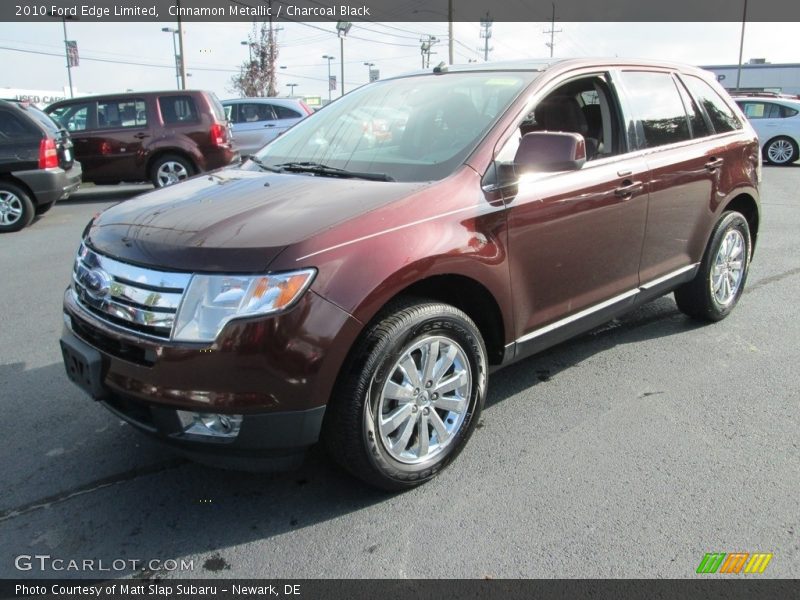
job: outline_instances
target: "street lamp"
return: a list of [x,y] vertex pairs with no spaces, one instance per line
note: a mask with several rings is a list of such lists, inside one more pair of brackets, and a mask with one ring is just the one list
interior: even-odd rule
[[292,83],[288,83],[287,86],[291,88],[290,95],[290,97],[294,97],[294,88],[298,86],[300,84]]
[[248,41],[240,41],[241,45],[249,47],[248,48],[249,56],[249,60],[252,64],[253,60],[252,53],[252,43]]
[[328,96],[329,104],[331,101],[331,61],[335,59],[335,57],[331,55],[322,55],[322,58],[327,60],[328,70]]
[[341,68],[341,96],[343,96],[345,92],[344,71],[344,39],[352,26],[351,22],[338,21],[336,25],[336,29],[339,36],[340,42]]
[[167,27],[163,27],[161,30],[162,32],[171,33],[172,35],[173,46],[176,71],[176,85],[178,89],[181,89],[181,70],[180,63],[182,59],[178,52],[177,45],[177,41],[178,31],[179,30]]
[[[70,15],[60,15],[62,22],[64,39],[66,64],[68,75],[68,79],[70,98],[74,97],[71,69],[73,65],[73,61],[76,61],[75,67],[77,64],[77,42],[70,42],[68,39],[66,24],[66,20],[78,20],[77,18]],[[46,14],[53,18],[59,18],[59,16],[51,10]],[[74,49],[74,56],[71,55],[71,49]]]

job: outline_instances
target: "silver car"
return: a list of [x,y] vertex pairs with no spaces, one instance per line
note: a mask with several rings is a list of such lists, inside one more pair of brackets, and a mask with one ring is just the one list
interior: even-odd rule
[[295,124],[313,112],[302,100],[291,98],[244,98],[226,100],[222,102],[233,129],[234,142],[242,155],[248,155],[253,154],[266,144]]

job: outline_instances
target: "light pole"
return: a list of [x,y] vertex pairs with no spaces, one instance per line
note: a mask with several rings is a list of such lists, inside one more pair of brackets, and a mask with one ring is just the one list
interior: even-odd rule
[[362,64],[368,68],[368,83],[372,82],[371,81],[371,69],[374,65],[374,63],[369,62],[365,62]]
[[290,83],[286,84],[286,86],[291,88],[290,93],[290,97],[294,97],[294,88],[298,86],[299,86],[299,84],[293,83]]
[[340,41],[341,72],[341,96],[343,96],[345,92],[344,71],[344,39],[352,26],[351,22],[338,21],[336,25],[336,29],[338,33]]
[[328,96],[329,104],[331,101],[331,61],[335,59],[335,57],[327,54],[322,56],[322,58],[327,60],[328,72]]
[[[68,79],[70,98],[74,98],[73,84],[72,82],[71,71],[73,60],[77,59],[77,43],[73,42],[71,45],[68,38],[66,23],[66,19],[77,20],[77,17],[62,15],[60,17],[62,21],[64,40],[66,64],[68,75]],[[58,15],[51,11],[47,13],[49,17],[58,18]],[[75,57],[71,56],[70,51],[71,46],[75,49]]]
[[177,36],[179,30],[167,27],[163,27],[161,32],[171,33],[172,35],[173,47],[176,72],[175,71],[176,81],[176,85],[178,89],[181,89],[181,71],[180,66],[181,58],[178,53],[177,44]]

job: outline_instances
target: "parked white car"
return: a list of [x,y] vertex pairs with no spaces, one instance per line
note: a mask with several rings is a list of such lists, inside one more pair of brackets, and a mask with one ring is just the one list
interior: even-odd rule
[[233,135],[235,144],[242,155],[250,155],[255,153],[266,144],[295,124],[313,112],[302,100],[291,98],[244,98],[226,100],[222,102],[229,120],[232,124]]
[[734,99],[748,118],[758,135],[762,150],[763,158],[772,165],[787,165],[797,161],[800,156],[800,100],[775,96],[754,96],[752,97],[735,97]]

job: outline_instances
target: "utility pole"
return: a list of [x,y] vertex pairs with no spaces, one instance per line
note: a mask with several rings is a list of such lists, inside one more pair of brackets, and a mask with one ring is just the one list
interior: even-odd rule
[[737,81],[736,86],[737,92],[741,87],[741,78],[743,55],[743,48],[745,32],[745,27],[747,11],[747,0],[744,0],[744,5],[742,21],[741,34],[738,65],[737,74]]
[[454,38],[453,31],[454,9],[454,0],[448,0],[448,61],[451,66],[454,62]]
[[434,44],[438,43],[439,39],[431,35],[427,35],[420,38],[421,47],[420,45],[421,52],[422,64],[422,69],[429,68],[430,64],[430,55],[436,52],[432,52],[431,49]]
[[489,47],[489,40],[492,36],[491,27],[492,29],[493,22],[487,10],[486,17],[480,21],[481,31],[480,36],[484,41],[484,46],[483,50],[484,54],[484,61],[488,62],[488,58],[489,52],[494,49]]
[[337,21],[336,28],[340,41],[341,74],[341,96],[345,95],[345,86],[344,77],[345,71],[344,64],[345,66],[344,55],[344,39],[352,26],[352,22]]
[[186,69],[184,47],[183,38],[182,23],[180,13],[180,0],[176,0],[177,16],[177,24],[179,48],[180,64],[180,79],[181,89],[186,89]]
[[552,58],[554,55],[554,34],[562,32],[564,30],[555,30],[555,3],[552,4],[552,9],[551,26],[550,30],[545,30],[544,33],[546,34],[550,33],[550,42],[545,44],[550,48],[550,57]]
[[331,101],[331,93],[332,89],[331,82],[331,61],[335,59],[335,57],[327,54],[322,56],[322,58],[327,60],[328,70],[328,96],[329,104]]

